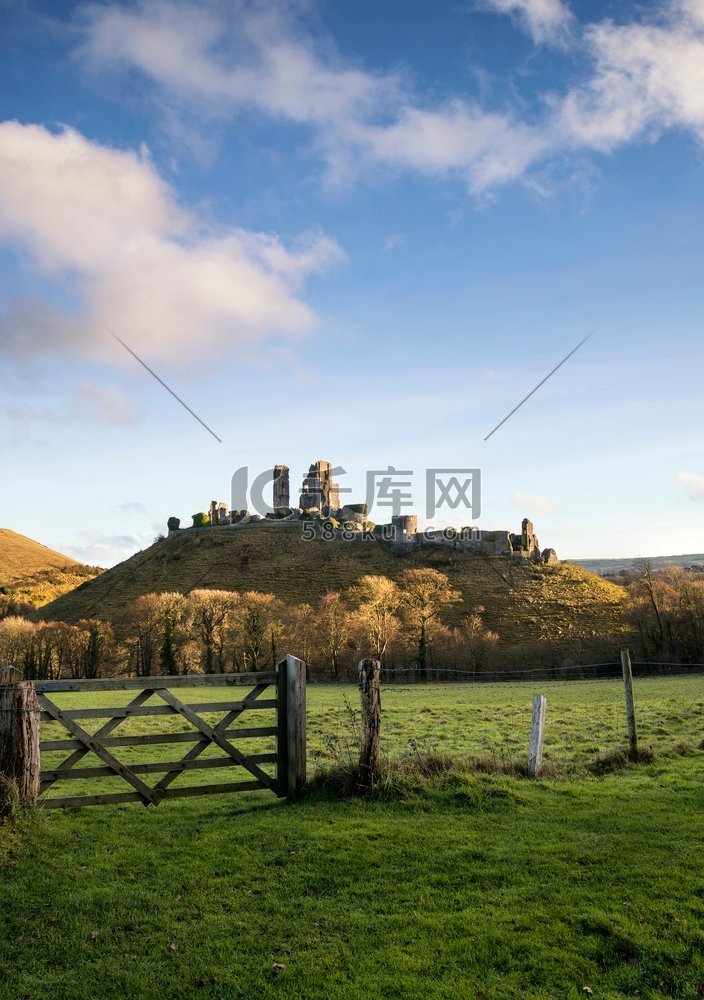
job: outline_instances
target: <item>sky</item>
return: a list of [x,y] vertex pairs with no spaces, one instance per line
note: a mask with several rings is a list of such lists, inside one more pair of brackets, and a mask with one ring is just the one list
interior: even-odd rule
[[[276,464],[290,465],[293,491],[311,462],[325,458],[346,471],[338,477],[351,499],[364,500],[370,470],[410,471],[413,507],[423,520],[427,468],[481,469],[481,510],[438,509],[432,524],[516,530],[528,515],[541,541],[567,559],[704,552],[704,446],[702,398],[704,283],[704,0],[654,0],[644,3],[546,0],[306,0],[299,2],[55,2],[0,0],[0,524],[91,564],[112,565],[151,543],[174,514],[185,526],[214,499],[229,502],[231,475],[246,466],[253,477]],[[222,440],[197,423],[112,336],[122,338]],[[486,435],[589,333],[591,337],[494,435]]]

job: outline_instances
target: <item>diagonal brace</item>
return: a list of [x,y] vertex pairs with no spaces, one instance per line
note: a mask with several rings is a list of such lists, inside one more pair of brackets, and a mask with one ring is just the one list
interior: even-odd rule
[[[87,749],[77,749],[54,770],[65,771],[70,769],[91,751]],[[110,719],[96,731],[93,737],[95,739],[108,735],[116,729],[119,725],[125,721],[124,717]],[[125,707],[139,707],[152,695],[152,690],[142,690]],[[50,779],[42,779],[42,791],[46,790],[58,780],[60,780],[60,776]]]
[[152,804],[158,804],[158,797],[153,790],[143,782],[124,764],[117,759],[101,744],[97,738],[89,734],[73,720],[69,717],[43,694],[38,694],[37,699],[42,708],[46,711],[70,733],[87,748],[86,752],[93,752],[119,776],[131,784],[142,797],[145,805]]
[[155,689],[154,693],[158,695],[195,727],[232,758],[238,764],[247,770],[270,790],[275,791],[275,781],[255,764],[247,759],[244,755],[219,732],[208,724],[193,711],[179,700],[166,688]]
[[[228,712],[214,728],[217,731],[226,731],[234,721],[255,702],[258,697],[270,687],[270,683],[261,683],[249,692],[243,700],[243,707],[239,709]],[[165,774],[155,786],[155,791],[159,793],[166,789],[182,772],[178,771],[173,771]],[[187,752],[182,759],[183,763],[195,759],[203,753],[209,744],[201,743],[196,745]]]

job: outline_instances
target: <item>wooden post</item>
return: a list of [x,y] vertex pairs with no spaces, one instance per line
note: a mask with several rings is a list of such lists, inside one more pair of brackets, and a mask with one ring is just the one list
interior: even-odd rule
[[547,699],[544,695],[536,694],[533,701],[532,717],[528,761],[528,772],[531,777],[539,778],[542,768]]
[[363,788],[370,788],[378,776],[379,770],[381,715],[380,684],[381,661],[371,659],[362,659],[358,665],[358,673],[361,703],[360,783]]
[[10,682],[15,675],[11,667],[0,672],[0,814],[12,807],[13,800],[20,805],[32,805],[37,803],[40,785],[39,713],[35,689],[32,682]]
[[281,797],[294,795],[306,782],[306,665],[303,661],[289,654],[277,667],[277,792]]
[[621,650],[621,660],[625,692],[627,722],[628,728],[630,754],[637,755],[638,751],[638,747],[634,700],[631,662],[629,650]]

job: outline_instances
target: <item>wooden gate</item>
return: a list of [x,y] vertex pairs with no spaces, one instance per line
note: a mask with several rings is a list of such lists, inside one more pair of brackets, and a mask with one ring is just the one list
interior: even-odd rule
[[[164,799],[266,788],[278,796],[292,795],[304,782],[306,765],[305,663],[291,655],[277,665],[276,671],[241,674],[195,675],[164,677],[24,682],[30,699],[36,698],[36,709],[15,707],[14,711],[33,712],[41,754],[71,751],[59,765],[41,769],[39,793],[43,794],[59,782],[119,776],[130,790],[93,794],[70,795],[38,799],[45,809],[137,801],[147,805],[158,805]],[[58,693],[82,693],[135,690],[135,695],[126,706],[61,708],[51,698]],[[182,718],[190,725],[186,731],[112,735],[124,721],[140,716],[165,716]],[[114,755],[113,748],[185,743],[192,745],[180,759],[126,762]],[[184,772],[227,767],[247,771],[247,780],[171,786]],[[250,689],[239,699],[191,703],[173,693],[181,688],[246,687]],[[245,713],[274,710],[274,726],[233,726]],[[240,741],[270,739],[274,745],[270,752],[246,753],[240,747]],[[56,723],[64,729],[68,738],[41,740],[40,723]],[[83,720],[106,719],[96,732],[87,732]],[[77,766],[89,753],[100,759],[99,766]],[[223,714],[218,722],[204,720],[203,713]],[[221,751],[218,756],[203,756],[214,747]],[[150,774],[161,775],[154,785],[147,782]],[[270,774],[260,765],[275,764]]]

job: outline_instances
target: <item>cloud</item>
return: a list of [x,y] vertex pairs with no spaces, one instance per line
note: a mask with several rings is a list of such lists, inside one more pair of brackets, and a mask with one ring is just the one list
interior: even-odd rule
[[260,110],[275,119],[307,126],[326,164],[330,184],[346,183],[367,165],[408,168],[432,175],[454,173],[465,179],[471,190],[479,192],[494,184],[515,178],[543,151],[544,143],[529,127],[516,123],[511,113],[486,113],[474,103],[459,98],[435,107],[427,107],[415,97],[398,74],[367,71],[344,63],[330,42],[318,44],[293,17],[273,7],[268,10],[242,2],[202,5],[162,0],[129,8],[115,5],[91,5],[82,9],[83,43],[77,51],[77,58],[92,72],[137,71],[155,83],[165,101],[212,116]]
[[608,20],[589,26],[584,33],[584,44],[595,65],[595,72],[587,82],[570,90],[556,106],[557,125],[564,138],[573,145],[608,151],[623,143],[645,136],[655,137],[666,128],[680,128],[690,132],[700,141],[704,141],[704,2],[700,0],[675,0],[659,10],[659,21],[618,25]]
[[110,535],[93,529],[85,529],[79,534],[83,544],[75,545],[67,545],[64,550],[75,559],[88,565],[109,566],[128,558],[144,546],[150,544],[153,539],[141,539],[133,536],[117,535]]
[[141,502],[133,501],[129,501],[116,506],[116,510],[125,513],[130,513],[142,515],[147,515],[148,512],[145,506]]
[[696,502],[704,502],[704,477],[682,471],[678,474],[678,480],[688,487],[690,499]]
[[528,32],[537,44],[550,44],[560,47],[566,44],[569,39],[574,19],[568,7],[559,0],[481,0],[480,8],[492,10],[500,14],[507,14],[517,18],[519,22]]
[[513,494],[513,500],[515,501],[530,512],[547,513],[554,511],[556,508],[554,503],[546,497],[539,495],[524,494],[517,492]]
[[158,0],[150,3],[89,5],[80,12],[82,39],[76,58],[95,73],[135,73],[151,81],[170,115],[187,110],[208,118],[263,113],[273,119],[303,127],[326,163],[329,184],[347,184],[364,171],[412,170],[434,178],[460,177],[477,196],[499,185],[527,177],[535,166],[560,161],[581,150],[611,151],[623,143],[653,136],[667,128],[682,128],[704,142],[704,0],[666,0],[643,14],[639,8],[626,8],[641,16],[620,25],[608,19],[581,26],[562,0],[478,0],[480,6],[517,18],[537,43],[570,44],[584,55],[585,79],[561,92],[537,95],[529,118],[523,109],[486,107],[460,93],[439,102],[422,95],[400,74],[366,69],[342,59],[331,40],[307,30],[299,6],[265,6],[240,0],[202,4]]
[[405,242],[405,237],[401,234],[391,234],[384,239],[384,249],[387,253],[391,254],[403,246]]
[[305,233],[294,248],[287,247],[274,235],[234,228],[210,228],[180,205],[174,191],[158,174],[146,151],[123,151],[95,143],[70,128],[56,134],[41,126],[8,121],[0,123],[0,242],[30,256],[41,274],[70,289],[79,306],[64,310],[41,301],[15,301],[0,322],[0,352],[13,356],[34,356],[70,347],[94,353],[107,325],[123,335],[148,359],[185,359],[206,355],[215,341],[221,354],[259,343],[273,333],[296,337],[311,329],[317,317],[299,295],[309,275],[321,272],[344,256],[335,242],[321,233]]

